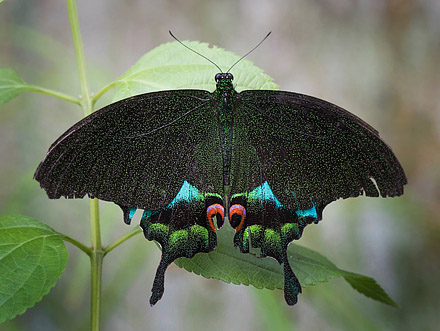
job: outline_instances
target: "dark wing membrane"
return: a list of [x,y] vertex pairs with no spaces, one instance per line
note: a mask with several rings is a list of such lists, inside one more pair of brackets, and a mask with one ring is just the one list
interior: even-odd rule
[[[119,101],[99,110],[77,123],[60,137],[50,148],[45,159],[39,166],[34,176],[51,199],[63,196],[69,198],[81,198],[87,194],[100,199],[114,202],[122,206],[149,209],[156,209],[164,207],[175,197],[185,180],[191,180],[201,185],[200,190],[206,187],[219,189],[223,186],[216,176],[210,182],[206,177],[206,168],[197,166],[202,156],[214,163],[218,162],[218,156],[210,154],[208,139],[218,137],[215,113],[211,104],[209,92],[200,90],[177,90],[143,94]],[[212,166],[221,166],[220,162]]]
[[236,116],[247,122],[244,128],[248,140],[255,149],[263,174],[274,194],[282,204],[293,210],[311,208],[316,205],[320,214],[325,205],[339,198],[355,197],[364,193],[368,196],[397,196],[403,194],[403,187],[407,182],[404,172],[393,152],[379,136],[378,132],[362,120],[342,108],[320,99],[291,92],[258,90],[260,91],[244,91],[239,94],[236,109]]

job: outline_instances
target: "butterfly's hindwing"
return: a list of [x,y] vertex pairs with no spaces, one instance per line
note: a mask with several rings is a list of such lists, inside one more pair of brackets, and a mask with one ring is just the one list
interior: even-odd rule
[[185,181],[176,197],[164,208],[157,210],[145,210],[140,224],[144,232],[145,237],[149,240],[154,240],[160,243],[162,250],[161,260],[154,281],[150,300],[150,304],[153,305],[162,297],[164,290],[164,280],[166,268],[176,259],[180,257],[192,258],[195,254],[202,252],[206,253],[212,251],[216,247],[217,243],[215,218],[217,218],[217,225],[222,226],[224,214],[223,202],[220,196],[216,194],[202,193],[194,186]]
[[[260,256],[263,257],[269,256],[274,258],[281,264],[283,264],[284,276],[284,291],[286,302],[290,305],[296,304],[298,294],[301,293],[301,287],[299,282],[292,270],[288,261],[287,250],[289,243],[300,238],[304,229],[308,224],[318,221],[318,214],[315,207],[308,210],[291,210],[283,206],[280,202],[274,195],[267,181],[248,193],[238,194],[232,196],[231,203],[232,206],[229,213],[231,224],[235,229],[236,233],[234,237],[234,245],[239,247],[242,253],[249,253],[251,247],[260,249]],[[234,206],[243,206],[243,211],[235,211]],[[242,219],[238,220],[237,214],[243,215]]]

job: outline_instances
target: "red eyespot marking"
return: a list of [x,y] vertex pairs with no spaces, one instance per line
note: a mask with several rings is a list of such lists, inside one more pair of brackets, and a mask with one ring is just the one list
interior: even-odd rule
[[[245,217],[246,217],[246,211],[245,207],[239,204],[235,204],[230,207],[229,214],[229,218],[231,225],[236,230],[234,231],[239,232],[243,225]],[[233,216],[238,215],[235,217]]]
[[215,233],[216,229],[213,222],[212,217],[217,214],[221,214],[220,215],[223,221],[224,219],[224,207],[219,204],[213,204],[208,207],[206,212],[207,214],[208,221],[210,226],[213,230]]

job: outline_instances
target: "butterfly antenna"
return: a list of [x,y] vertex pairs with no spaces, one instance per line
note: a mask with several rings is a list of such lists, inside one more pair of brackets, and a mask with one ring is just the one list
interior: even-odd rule
[[178,42],[183,46],[202,57],[214,65],[219,69],[220,73],[224,73],[223,72],[219,66],[211,60],[202,54],[194,50],[188,46],[186,45],[178,39],[178,38],[174,36],[172,32],[169,29],[169,34]]
[[268,38],[271,33],[271,30],[256,46],[247,53],[244,55],[231,66],[226,73],[229,73],[232,68],[243,59],[251,53],[257,48]]

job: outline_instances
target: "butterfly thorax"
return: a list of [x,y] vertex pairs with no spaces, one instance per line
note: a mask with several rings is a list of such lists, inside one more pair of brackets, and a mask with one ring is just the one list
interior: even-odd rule
[[234,114],[235,104],[237,93],[232,84],[233,76],[229,73],[220,73],[215,76],[216,84],[217,89],[213,92],[213,96],[216,107],[216,112],[219,128],[219,132],[220,146],[222,151],[223,167],[223,182],[225,194],[225,199],[228,200],[228,192],[230,191],[231,165],[232,155]]
[[215,76],[216,82],[216,89],[213,94],[217,107],[219,118],[222,122],[229,122],[233,120],[233,114],[234,102],[237,94],[232,83],[233,78],[232,74],[228,73],[220,73]]

